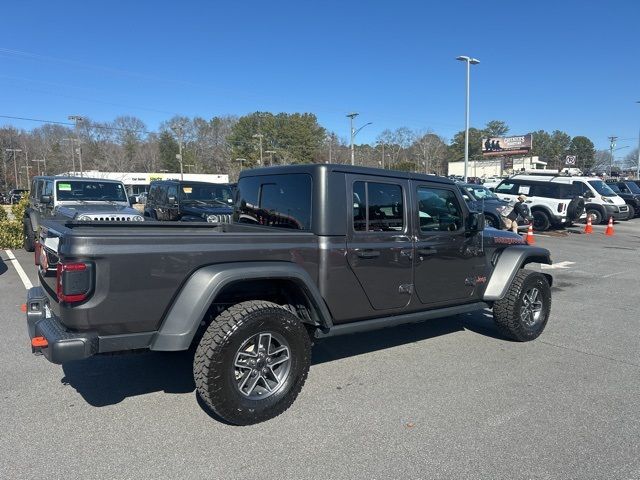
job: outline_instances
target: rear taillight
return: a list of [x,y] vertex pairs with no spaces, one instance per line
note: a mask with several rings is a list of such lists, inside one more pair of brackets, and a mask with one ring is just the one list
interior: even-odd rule
[[559,203],[558,206],[558,212],[561,213],[564,211],[565,205],[564,203]]
[[86,300],[91,289],[92,285],[92,271],[91,264],[83,263],[58,263],[56,271],[56,291],[59,302],[76,303]]

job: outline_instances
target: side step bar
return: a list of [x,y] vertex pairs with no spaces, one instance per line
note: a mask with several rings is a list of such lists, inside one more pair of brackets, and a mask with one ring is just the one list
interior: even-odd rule
[[433,319],[441,318],[475,311],[490,308],[488,304],[483,301],[474,303],[425,311],[399,315],[383,317],[335,325],[329,329],[323,330],[317,329],[315,333],[315,338],[325,338],[368,331],[385,328],[393,327],[404,324],[417,323]]

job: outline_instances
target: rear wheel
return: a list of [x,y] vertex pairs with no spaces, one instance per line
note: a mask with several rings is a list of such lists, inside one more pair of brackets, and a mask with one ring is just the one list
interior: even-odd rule
[[533,226],[536,231],[545,231],[549,229],[551,225],[551,221],[549,217],[546,213],[542,211],[537,210],[532,213],[533,219]]
[[310,365],[311,349],[309,334],[300,320],[288,308],[266,301],[246,301],[233,306],[219,315],[206,330],[196,350],[194,361],[194,378],[199,395],[214,412],[228,422],[239,425],[249,425],[273,418],[288,409],[297,397],[306,379]]
[[522,269],[515,276],[504,298],[496,302],[493,308],[494,320],[498,328],[506,337],[518,341],[530,341],[538,337],[544,329],[548,320],[551,304],[551,293],[549,284],[545,276],[538,272]]
[[603,220],[603,217],[600,211],[596,209],[589,209],[586,211],[587,217],[591,216],[592,223],[596,225],[601,224]]
[[492,215],[485,214],[485,222],[486,226],[491,227],[496,229],[500,229],[501,227],[500,221],[499,221],[497,217],[495,217]]
[[33,252],[35,248],[35,234],[33,230],[31,220],[27,218],[23,222],[23,229],[24,245],[23,243],[24,249],[28,252]]

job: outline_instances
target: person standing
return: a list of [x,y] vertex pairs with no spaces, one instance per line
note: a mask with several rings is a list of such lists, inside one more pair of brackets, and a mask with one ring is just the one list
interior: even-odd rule
[[521,211],[521,207],[526,200],[526,195],[519,195],[513,202],[512,200],[502,213],[503,220],[506,228],[511,230],[515,233],[518,233],[518,226],[517,219]]

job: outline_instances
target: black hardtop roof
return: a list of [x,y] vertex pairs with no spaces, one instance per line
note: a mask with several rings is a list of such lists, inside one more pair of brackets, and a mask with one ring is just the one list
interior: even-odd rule
[[295,165],[266,167],[241,171],[240,178],[254,176],[281,174],[307,173],[313,176],[325,170],[329,173],[334,172],[339,172],[351,174],[358,174],[376,176],[391,178],[418,180],[436,182],[451,185],[455,184],[452,180],[439,176],[378,168],[365,167],[337,164],[299,164]]
[[206,182],[202,181],[195,181],[175,179],[165,179],[163,180],[154,180],[150,182],[150,185],[157,184],[180,184],[180,183],[192,185],[211,185],[226,186],[230,185],[227,183]]
[[110,179],[95,178],[91,177],[65,176],[44,175],[34,176],[33,179],[47,179],[51,180],[74,181],[88,181],[103,182],[124,183],[120,180]]

